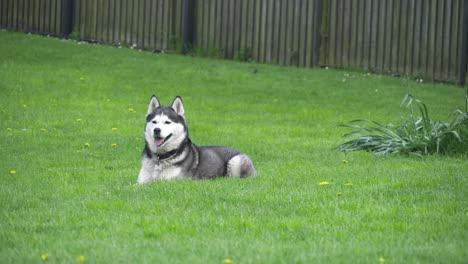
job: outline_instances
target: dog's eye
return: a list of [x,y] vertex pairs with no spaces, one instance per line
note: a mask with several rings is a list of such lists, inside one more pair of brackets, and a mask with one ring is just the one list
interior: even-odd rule
[[157,121],[153,120],[152,122],[153,124],[157,124]]
[[169,121],[165,121],[165,124],[171,124],[171,122]]

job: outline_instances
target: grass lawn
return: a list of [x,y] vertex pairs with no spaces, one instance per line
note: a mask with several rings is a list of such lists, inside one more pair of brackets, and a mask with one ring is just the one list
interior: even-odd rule
[[[266,263],[468,263],[468,164],[466,155],[417,157],[396,155],[379,157],[367,152],[342,153],[333,149],[345,140],[341,136],[348,131],[337,125],[359,118],[367,118],[385,123],[401,121],[405,111],[399,105],[407,90],[407,80],[367,73],[336,70],[292,68],[161,54],[86,44],[19,33],[0,32],[0,263],[7,263]],[[135,185],[140,166],[146,108],[152,94],[157,94],[163,104],[169,104],[176,95],[182,96],[192,140],[199,145],[227,145],[243,151],[253,159],[259,176],[255,178],[202,181],[185,180],[160,182],[139,186]],[[445,120],[454,108],[464,109],[464,90],[454,85],[410,82],[412,93],[425,102],[433,120]]]

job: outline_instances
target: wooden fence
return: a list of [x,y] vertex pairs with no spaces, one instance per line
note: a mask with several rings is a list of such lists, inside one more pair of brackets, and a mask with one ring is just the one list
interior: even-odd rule
[[62,33],[69,31],[70,23],[69,19],[71,16],[70,9],[70,1],[52,0],[42,0],[38,1],[32,0],[0,0],[0,27],[3,28],[41,34],[47,34],[57,36],[66,36]]
[[330,0],[327,8],[326,39],[324,43],[325,50],[321,59],[321,64],[342,67],[353,67],[368,69],[379,72],[384,72],[403,75],[408,74],[413,76],[430,77],[436,80],[458,80],[462,56],[466,56],[466,49],[461,49],[462,32],[467,30],[462,28],[464,1],[452,0],[410,0],[376,1],[370,0],[364,1]]
[[464,83],[466,78],[468,36],[468,0],[246,0],[27,0],[0,0],[0,28],[66,37],[73,31],[72,36],[83,40],[109,44],[133,46],[150,50],[179,50],[190,48],[201,54],[239,60],[254,60],[259,62],[302,67],[325,66],[343,68],[357,68],[371,71],[427,78],[437,80]]
[[242,60],[252,59],[259,62],[310,67],[317,64],[319,53],[319,46],[321,15],[320,1],[313,0],[305,1],[292,0],[286,1],[264,0],[255,1],[247,0],[228,1],[218,0],[197,1],[195,11],[195,23],[194,46],[201,49],[218,51],[224,58],[236,58]]
[[151,50],[167,50],[171,48],[170,44],[172,39],[174,39],[181,34],[181,16],[182,18],[181,5],[182,1],[164,0],[83,0],[74,2],[74,30],[78,30],[81,39],[109,44],[121,44]]

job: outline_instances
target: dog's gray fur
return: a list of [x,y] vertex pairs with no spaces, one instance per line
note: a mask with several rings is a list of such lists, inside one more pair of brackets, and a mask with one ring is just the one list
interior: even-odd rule
[[189,137],[188,129],[185,119],[185,113],[182,101],[180,97],[176,97],[172,103],[171,107],[161,106],[157,97],[153,95],[150,101],[147,113],[145,129],[144,135],[145,139],[145,145],[142,156],[142,166],[137,181],[139,183],[145,183],[157,180],[189,178],[194,179],[208,179],[226,176],[241,177],[256,176],[256,171],[250,158],[241,152],[232,148],[219,146],[205,146],[199,147],[192,143]]

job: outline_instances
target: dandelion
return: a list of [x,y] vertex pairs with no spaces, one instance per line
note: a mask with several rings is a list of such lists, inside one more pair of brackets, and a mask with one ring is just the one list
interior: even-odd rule
[[90,143],[86,142],[85,145],[85,147],[90,147],[91,146]]
[[342,160],[342,163],[347,164],[348,162],[348,160]]
[[343,185],[347,186],[352,186],[354,185],[350,182],[348,182]]
[[338,192],[337,195],[340,196],[342,195],[342,192]]
[[115,127],[114,128],[113,126],[112,131],[117,131],[119,129]]
[[41,255],[41,259],[44,261],[47,261],[49,257],[48,253],[45,253]]
[[25,108],[29,107],[25,104],[23,104],[23,107]]
[[229,259],[224,259],[223,263],[226,264],[233,264],[234,263],[233,260]]
[[137,112],[132,108],[129,108],[128,111],[132,113],[133,113]]
[[12,129],[10,128],[6,128],[7,131],[12,131]]
[[321,182],[320,181],[319,186],[326,186],[330,184],[329,182],[325,181]]
[[110,145],[113,147],[116,147],[117,145],[118,144],[114,143]]
[[386,260],[382,257],[381,257],[377,260],[381,263],[384,263]]
[[10,170],[10,174],[16,174],[16,170]]
[[76,121],[77,122],[82,122],[82,119],[81,118],[77,118]]
[[85,257],[81,255],[82,256],[77,257],[76,260],[77,263],[84,263],[85,261]]

